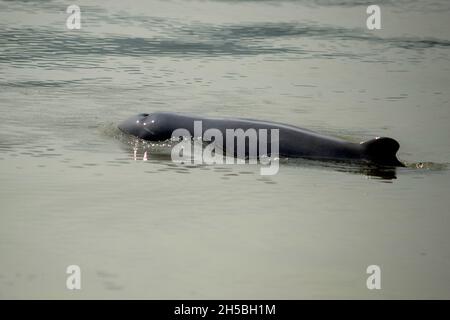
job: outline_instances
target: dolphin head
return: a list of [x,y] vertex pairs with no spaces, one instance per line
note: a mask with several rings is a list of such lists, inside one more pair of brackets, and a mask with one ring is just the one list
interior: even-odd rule
[[118,128],[122,131],[126,133],[140,138],[145,140],[156,141],[161,141],[169,139],[171,136],[171,131],[167,130],[164,117],[157,113],[153,114],[144,113],[140,113],[129,118],[119,123]]
[[126,133],[134,136],[141,137],[145,135],[144,124],[144,122],[146,126],[145,118],[150,115],[146,113],[142,113],[135,115],[119,123],[118,128],[122,131]]

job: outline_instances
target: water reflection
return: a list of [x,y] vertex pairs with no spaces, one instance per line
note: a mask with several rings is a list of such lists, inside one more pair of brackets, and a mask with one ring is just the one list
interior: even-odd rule
[[397,167],[383,166],[363,161],[309,161],[312,162],[305,165],[310,166],[320,167],[324,169],[333,170],[339,172],[343,172],[353,174],[357,174],[365,176],[369,178],[373,178],[383,180],[392,180],[397,179]]

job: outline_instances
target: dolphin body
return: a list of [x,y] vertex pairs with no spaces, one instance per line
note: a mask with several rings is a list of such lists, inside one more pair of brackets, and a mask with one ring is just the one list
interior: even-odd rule
[[[397,159],[396,154],[400,146],[396,140],[388,137],[379,137],[359,143],[355,143],[328,136],[312,131],[294,126],[275,122],[238,118],[216,118],[169,112],[156,112],[151,114],[143,113],[131,117],[122,122],[118,126],[121,131],[148,141],[164,141],[172,138],[172,133],[178,129],[186,129],[192,137],[197,138],[194,129],[194,121],[202,121],[202,138],[204,132],[209,129],[218,129],[226,138],[226,129],[241,129],[245,131],[249,129],[266,129],[269,136],[272,129],[279,129],[279,157],[296,158],[304,158],[318,160],[365,161],[379,165],[396,167],[405,165]],[[271,140],[268,136],[267,141],[269,145]],[[231,151],[226,150],[227,154]]]

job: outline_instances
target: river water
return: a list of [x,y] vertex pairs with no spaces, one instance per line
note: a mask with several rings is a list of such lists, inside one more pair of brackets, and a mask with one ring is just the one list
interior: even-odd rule
[[[448,1],[380,1],[382,29],[370,31],[366,28],[366,3],[360,0],[274,1],[76,1],[81,9],[81,30],[66,29],[68,1],[0,1],[0,298],[113,298],[188,299],[252,298],[256,299],[349,298],[450,298],[450,173],[448,167],[450,160],[450,5]],[[283,160],[277,175],[263,177],[256,165],[183,165],[174,163],[161,151],[165,145],[148,146],[117,131],[118,122],[138,112],[177,111],[204,115],[242,117],[283,122],[359,142],[377,136],[388,136],[400,141],[399,157],[408,166],[383,174],[344,165]],[[77,264],[81,269],[82,290],[66,289],[66,267]],[[367,290],[367,266],[376,264],[381,270],[381,290]]]

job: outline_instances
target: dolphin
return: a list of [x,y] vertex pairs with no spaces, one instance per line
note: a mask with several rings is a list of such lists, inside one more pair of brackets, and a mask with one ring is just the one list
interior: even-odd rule
[[241,129],[245,131],[249,129],[266,129],[269,134],[272,129],[279,129],[279,149],[278,156],[285,158],[302,158],[327,161],[327,160],[364,161],[383,166],[404,167],[403,163],[398,160],[396,154],[400,146],[396,140],[388,137],[379,137],[358,143],[351,142],[335,137],[328,136],[323,134],[291,125],[269,121],[240,118],[224,118],[208,117],[172,112],[157,112],[153,113],[140,113],[125,120],[118,125],[119,129],[126,133],[148,141],[164,141],[172,138],[172,133],[178,129],[186,129],[192,137],[199,138],[195,136],[194,121],[202,121],[202,129],[201,136],[207,129],[218,129],[225,138],[227,129]]

